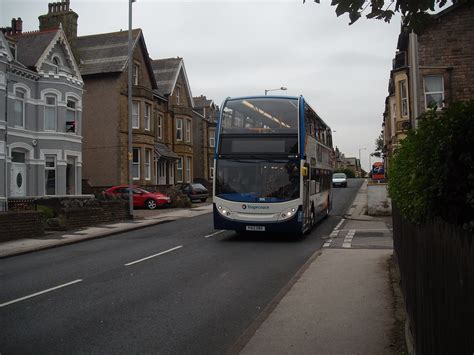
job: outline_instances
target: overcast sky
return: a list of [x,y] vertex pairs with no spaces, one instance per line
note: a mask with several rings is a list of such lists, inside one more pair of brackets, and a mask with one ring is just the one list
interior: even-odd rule
[[[183,56],[193,96],[205,95],[219,104],[228,96],[264,94],[264,90],[283,86],[289,89],[285,92],[274,92],[292,95],[304,95],[311,105],[333,130],[334,142],[347,157],[358,157],[360,147],[363,168],[368,169],[369,153],[374,151],[374,142],[381,130],[382,117],[392,59],[395,53],[400,24],[398,15],[388,24],[382,21],[361,19],[350,27],[347,15],[338,18],[327,0],[318,5],[311,0],[303,4],[302,0],[204,1],[183,1],[139,0],[133,4],[133,28],[142,27],[149,53],[152,59]],[[128,29],[128,0],[71,0],[71,8],[78,13],[78,35],[87,35]],[[24,31],[38,30],[38,16],[47,13],[49,0],[0,0],[0,27],[9,26],[12,17],[22,17]]]

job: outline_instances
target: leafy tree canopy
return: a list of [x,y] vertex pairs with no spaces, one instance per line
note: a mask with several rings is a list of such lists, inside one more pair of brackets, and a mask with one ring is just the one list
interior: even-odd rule
[[[389,23],[393,16],[397,12],[404,16],[404,24],[409,27],[414,29],[418,28],[428,21],[430,17],[428,11],[435,11],[436,8],[443,8],[448,2],[448,0],[332,0],[331,5],[336,7],[335,11],[337,16],[348,14],[350,19],[350,25],[354,23],[365,14],[366,18],[371,19],[380,19]],[[471,0],[460,0],[458,2],[466,2]],[[320,0],[313,0],[317,3],[320,3]],[[303,0],[303,4],[307,1]]]

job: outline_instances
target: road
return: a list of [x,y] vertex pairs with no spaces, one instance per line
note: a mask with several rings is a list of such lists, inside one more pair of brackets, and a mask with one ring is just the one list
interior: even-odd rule
[[229,230],[214,234],[211,214],[181,220],[123,234],[0,260],[0,353],[180,353],[224,353],[232,346],[304,264],[323,245],[324,239],[339,222],[343,213],[350,207],[362,180],[349,180],[348,188],[334,189],[333,210],[329,218],[320,223],[304,240],[296,241],[289,237],[258,234],[240,236]]

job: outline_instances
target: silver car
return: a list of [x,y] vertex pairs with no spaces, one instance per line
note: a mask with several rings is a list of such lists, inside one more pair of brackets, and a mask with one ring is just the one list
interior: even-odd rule
[[347,187],[347,177],[345,173],[334,173],[332,179],[332,183],[333,187],[341,186],[343,187]]

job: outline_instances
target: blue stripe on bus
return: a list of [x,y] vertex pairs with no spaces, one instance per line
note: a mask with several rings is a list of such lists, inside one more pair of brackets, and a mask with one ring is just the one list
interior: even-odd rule
[[305,131],[304,112],[305,104],[303,96],[300,96],[299,105],[299,111],[300,139],[300,159],[302,160],[306,158],[305,154],[305,143],[304,145],[305,139]]

